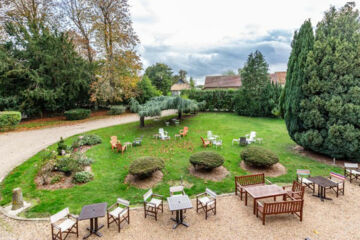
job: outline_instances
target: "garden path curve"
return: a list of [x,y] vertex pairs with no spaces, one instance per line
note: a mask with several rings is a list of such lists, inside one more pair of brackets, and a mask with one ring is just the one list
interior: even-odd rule
[[[106,127],[116,125],[139,121],[139,118],[137,114],[127,114],[127,115],[89,121],[73,125],[47,128],[41,129],[16,132],[11,132],[0,134],[0,181],[14,168],[22,163],[41,150],[59,141],[60,137],[66,138],[83,132]],[[162,112],[162,116],[168,116],[176,113],[176,110],[167,110]]]

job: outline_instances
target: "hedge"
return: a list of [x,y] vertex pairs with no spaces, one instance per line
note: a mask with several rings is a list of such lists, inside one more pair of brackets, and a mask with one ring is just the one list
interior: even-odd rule
[[109,111],[107,113],[110,115],[119,115],[125,112],[126,108],[125,106],[121,105],[115,105],[111,106]]
[[182,91],[181,95],[197,101],[197,102],[201,102],[205,101],[206,103],[204,109],[200,109],[202,110],[209,111],[224,111],[233,112],[235,107],[234,97],[235,97],[238,90],[186,90]]
[[20,112],[12,111],[2,111],[4,112],[0,112],[0,130],[10,129],[14,128],[18,125],[21,120],[21,114]]
[[89,117],[91,113],[91,110],[78,108],[79,109],[74,109],[66,111],[64,114],[67,120],[76,120],[85,119]]

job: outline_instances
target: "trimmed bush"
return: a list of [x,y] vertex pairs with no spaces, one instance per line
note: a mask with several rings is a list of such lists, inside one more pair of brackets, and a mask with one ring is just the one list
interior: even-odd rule
[[241,157],[244,162],[248,165],[258,168],[268,168],[275,164],[279,162],[279,159],[277,155],[271,151],[262,147],[256,146],[249,146],[241,153]]
[[4,112],[0,112],[0,130],[5,129],[12,129],[16,127],[19,123],[21,120],[21,114],[20,112],[12,111],[2,111]]
[[201,168],[199,169],[211,170],[218,167],[223,165],[224,161],[224,159],[222,156],[215,152],[207,151],[202,151],[204,152],[199,152],[192,155],[189,160],[192,165],[197,169]]
[[78,120],[85,119],[89,117],[91,113],[91,110],[87,109],[83,109],[79,108],[78,109],[74,109],[70,110],[64,112],[64,116],[65,116],[67,120]]
[[83,172],[79,172],[75,173],[74,177],[73,178],[73,182],[78,183],[86,183],[92,180],[94,176],[93,175],[92,173],[85,171],[81,171]]
[[161,159],[156,157],[144,156],[146,157],[141,157],[134,160],[131,164],[129,169],[129,173],[140,178],[146,178],[151,176],[154,171],[160,170],[165,167],[164,166],[164,161]]
[[110,115],[119,115],[125,112],[126,108],[125,106],[121,105],[113,105],[115,106],[111,106],[109,111],[107,113]]

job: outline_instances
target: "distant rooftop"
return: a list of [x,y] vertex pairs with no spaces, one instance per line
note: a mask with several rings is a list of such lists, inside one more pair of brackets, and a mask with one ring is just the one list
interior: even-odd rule
[[241,87],[241,80],[240,76],[206,76],[204,87],[203,89],[214,89],[221,88],[225,89],[232,88],[237,88]]

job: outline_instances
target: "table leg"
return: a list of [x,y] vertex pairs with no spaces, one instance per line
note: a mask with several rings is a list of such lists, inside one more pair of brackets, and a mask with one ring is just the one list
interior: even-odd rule
[[93,231],[94,227],[93,229],[93,224],[94,222],[92,218],[90,220],[90,227],[86,229],[90,232],[88,234],[83,237],[83,239],[86,239],[92,235]]
[[245,190],[245,206],[247,206],[247,192]]
[[258,199],[254,198],[253,201],[253,214],[257,213],[256,212],[256,205],[255,207],[256,203],[256,200]]
[[95,225],[94,234],[100,237],[102,237],[102,235],[99,231],[100,229],[104,227],[104,225],[101,225],[99,228],[98,223],[98,218],[95,218]]

